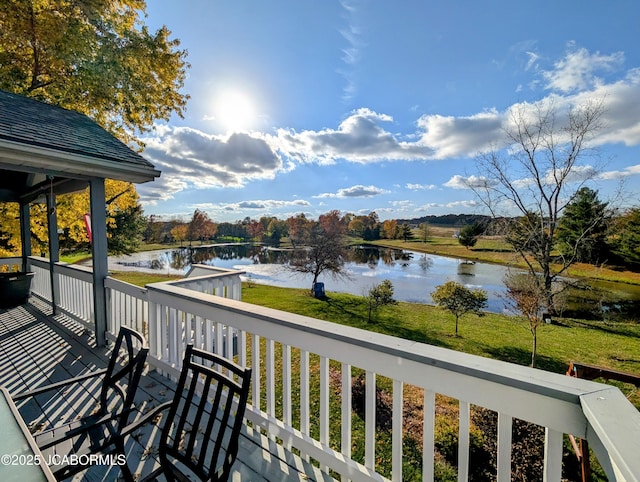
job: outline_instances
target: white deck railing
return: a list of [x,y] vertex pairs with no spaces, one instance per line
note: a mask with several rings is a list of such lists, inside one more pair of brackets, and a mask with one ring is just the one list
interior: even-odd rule
[[[93,277],[91,268],[58,262],[54,264],[53,280],[57,309],[89,328],[94,329],[93,321],[94,317],[93,312],[94,308],[93,299]],[[35,273],[31,288],[32,293],[45,300],[51,301],[52,287],[52,278],[48,259],[36,257],[29,257],[29,270]]]
[[[257,306],[188,289],[168,283],[154,283],[142,289],[109,278],[106,284],[110,294],[109,328],[114,334],[123,323],[146,333],[150,348],[150,364],[170,376],[178,376],[185,346],[189,343],[231,358],[235,346],[239,363],[253,367],[251,406],[246,413],[248,421],[288,448],[294,448],[302,457],[316,460],[320,466],[345,480],[402,480],[404,390],[410,386],[423,390],[423,480],[433,481],[434,458],[435,394],[442,394],[457,400],[459,409],[458,480],[466,480],[470,470],[470,406],[484,407],[498,412],[497,481],[511,479],[512,422],[517,418],[545,427],[543,480],[560,482],[562,475],[563,434],[570,434],[587,439],[610,480],[623,481],[640,481],[640,414],[617,388],[467,354]],[[390,473],[380,474],[376,451],[376,384],[384,385],[392,391],[393,409],[391,435],[392,459]],[[352,376],[364,372],[366,381],[366,400],[363,440],[356,440],[352,428]],[[75,276],[79,283],[86,283],[84,270],[68,267],[59,271],[61,276]],[[351,457],[356,453],[365,455],[357,461]]]

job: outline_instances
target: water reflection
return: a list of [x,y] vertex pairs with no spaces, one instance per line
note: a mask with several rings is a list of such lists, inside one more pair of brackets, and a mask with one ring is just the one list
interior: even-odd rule
[[473,276],[475,275],[474,271],[475,263],[473,262],[467,262],[463,261],[458,264],[458,266],[457,273],[459,277],[469,276]]
[[[504,291],[503,280],[508,268],[498,265],[472,262],[399,249],[370,246],[359,246],[351,249],[345,268],[350,275],[350,280],[334,280],[330,275],[322,278],[327,290],[362,295],[385,279],[390,279],[394,286],[396,299],[403,301],[431,303],[430,293],[439,285],[451,279],[472,288],[479,287],[488,293],[490,311],[501,312],[505,309],[501,296]],[[220,245],[137,253],[131,256],[109,257],[109,270],[132,270],[181,275],[185,274],[192,264],[206,264],[219,267],[243,270],[252,281],[283,287],[310,288],[312,277],[289,271],[283,266],[289,261],[291,251],[249,244],[226,244]],[[572,310],[579,310],[582,317],[598,317],[602,320],[603,314],[617,313],[623,316],[637,312],[640,298],[640,287],[598,283],[600,289],[594,298],[573,303]]]

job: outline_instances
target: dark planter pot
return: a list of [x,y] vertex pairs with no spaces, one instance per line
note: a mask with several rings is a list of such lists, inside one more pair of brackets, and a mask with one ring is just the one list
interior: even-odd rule
[[34,273],[32,272],[16,272],[12,273],[0,273],[0,308],[12,308],[23,304],[27,302],[30,293],[31,283]]

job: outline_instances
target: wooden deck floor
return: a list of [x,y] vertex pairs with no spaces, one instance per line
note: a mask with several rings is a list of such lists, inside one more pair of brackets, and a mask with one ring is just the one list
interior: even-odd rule
[[[106,367],[109,354],[108,348],[97,348],[91,332],[63,315],[51,316],[51,309],[45,304],[32,299],[30,304],[7,310],[0,308],[0,385],[4,386],[13,394],[80,375],[89,371]],[[326,474],[276,445],[263,435],[246,428],[241,439],[238,459],[235,465],[232,480],[240,481],[333,480]],[[33,432],[76,418],[91,411],[95,407],[99,386],[95,383],[52,395],[42,395],[35,400],[25,401],[19,405],[20,412]],[[152,370],[146,370],[136,396],[136,406],[142,413],[156,405],[172,398],[175,385],[171,381]],[[156,462],[155,456],[156,450],[145,450],[150,440],[158,435],[157,431],[149,431],[127,445],[127,463],[138,473],[142,475],[151,471]],[[76,476],[73,480],[117,480],[120,472],[117,467],[99,466],[91,469],[81,476]],[[151,441],[151,446],[157,445]]]

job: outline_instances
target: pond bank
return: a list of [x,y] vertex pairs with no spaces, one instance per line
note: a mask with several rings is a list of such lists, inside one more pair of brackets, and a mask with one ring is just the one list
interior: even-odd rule
[[[518,254],[507,248],[497,246],[496,239],[486,239],[480,238],[476,247],[467,249],[458,244],[456,240],[442,237],[433,237],[426,243],[420,241],[380,240],[367,242],[376,246],[403,249],[442,256],[458,258],[485,263],[498,264],[517,268],[526,269],[526,265],[518,259]],[[596,280],[608,282],[621,283],[640,286],[640,273],[613,267],[591,265],[584,263],[576,263],[567,271],[566,276],[585,280]]]

